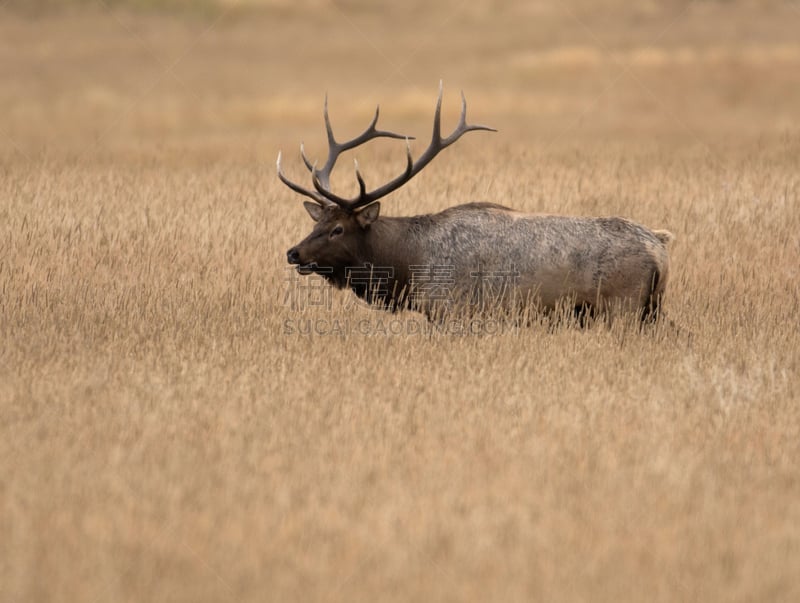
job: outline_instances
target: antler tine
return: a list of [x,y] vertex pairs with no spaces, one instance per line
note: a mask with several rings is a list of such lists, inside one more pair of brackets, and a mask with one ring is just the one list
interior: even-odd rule
[[409,138],[408,136],[384,130],[379,130],[376,128],[379,117],[379,106],[376,106],[375,113],[371,122],[367,128],[359,135],[348,141],[336,144],[339,152],[343,152],[349,150],[375,138],[381,137],[397,139],[402,139]]
[[300,147],[300,153],[303,161],[308,170],[311,171],[313,170],[313,165],[310,161],[305,154],[304,147],[304,143],[301,142]]
[[362,196],[366,194],[366,185],[364,180],[360,172],[357,159],[354,159],[354,164],[356,177],[359,185],[359,196]]
[[462,103],[461,114],[460,113],[458,128],[467,128],[466,119],[466,111],[467,107],[465,94],[464,94],[463,90],[460,91]]
[[488,126],[476,124],[466,124],[466,113],[467,107],[466,98],[462,89],[461,94],[462,108],[457,127],[449,136],[442,141],[444,147],[445,147],[453,143],[465,133],[471,131],[479,131],[477,130],[496,132],[497,130]]
[[323,114],[324,118],[329,147],[334,148],[337,144],[335,140],[330,121],[329,117],[328,108],[328,95],[326,91],[324,102]]
[[[298,185],[287,178],[282,172],[281,163],[282,153],[279,151],[276,163],[278,177],[282,182],[292,190],[300,194],[311,198],[321,205],[327,205],[329,202],[325,197],[315,192]],[[311,167],[313,173],[315,167]]]
[[406,140],[406,150],[407,164],[406,168],[405,173],[410,179],[413,169],[414,165],[413,158],[410,145],[408,137]]
[[434,116],[433,124],[432,143],[435,141],[441,141],[441,108],[443,97],[443,84],[441,79],[439,85],[439,89]]

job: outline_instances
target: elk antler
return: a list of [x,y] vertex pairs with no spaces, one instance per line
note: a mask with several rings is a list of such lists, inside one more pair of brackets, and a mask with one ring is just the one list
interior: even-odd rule
[[[373,139],[381,137],[409,140],[408,136],[377,129],[376,127],[379,116],[379,106],[377,107],[371,123],[360,135],[348,141],[342,142],[337,142],[334,136],[328,113],[328,100],[326,95],[324,103],[324,120],[327,134],[329,151],[327,159],[321,170],[316,170],[316,163],[312,164],[305,154],[303,142],[300,146],[300,152],[303,162],[311,173],[316,188],[317,184],[324,189],[330,189],[329,181],[331,172],[340,154],[363,144]],[[331,203],[324,194],[320,194],[316,191],[307,189],[291,181],[281,172],[281,153],[279,152],[277,163],[278,176],[283,183],[296,192],[309,197],[313,199],[322,205],[327,205]]]
[[[311,173],[315,192],[289,181],[282,173],[280,166],[280,152],[277,161],[279,179],[294,191],[312,198],[322,205],[327,205],[332,202],[351,213],[378,200],[401,187],[418,173],[441,151],[455,142],[466,132],[477,130],[497,131],[493,128],[481,125],[471,125],[466,123],[466,100],[462,91],[462,109],[458,124],[453,132],[444,139],[441,134],[441,108],[443,93],[441,80],[434,117],[432,138],[428,148],[414,162],[408,141],[412,138],[374,129],[378,118],[377,110],[372,122],[362,135],[345,143],[337,143],[334,139],[327,112],[327,96],[324,113],[329,145],[329,156],[323,168],[319,171],[306,157],[301,143],[301,155],[306,166]],[[355,167],[356,177],[359,184],[359,194],[352,199],[342,198],[331,191],[329,181],[331,171],[339,155],[344,151],[351,149],[379,136],[406,139],[407,164],[404,172],[392,180],[370,192],[366,192],[366,185],[356,162]]]

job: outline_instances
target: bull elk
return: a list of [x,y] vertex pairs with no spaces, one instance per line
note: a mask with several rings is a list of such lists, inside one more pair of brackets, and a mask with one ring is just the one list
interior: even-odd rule
[[[577,217],[522,213],[495,203],[477,202],[454,206],[437,213],[406,217],[381,217],[379,200],[407,183],[440,153],[469,131],[496,131],[488,126],[467,124],[465,95],[457,127],[448,137],[441,134],[441,83],[433,119],[433,133],[427,149],[414,161],[407,136],[378,129],[379,107],[368,127],[359,136],[344,142],[335,139],[325,101],[324,118],[328,143],[328,158],[320,169],[308,159],[301,143],[300,152],[314,188],[305,188],[288,179],[281,170],[281,153],[276,161],[279,179],[290,189],[312,200],[303,205],[316,223],[310,235],[287,251],[287,260],[302,275],[317,273],[339,288],[350,288],[358,297],[390,310],[411,309],[423,312],[433,321],[445,311],[513,311],[527,305],[550,313],[561,303],[582,316],[608,312],[617,304],[637,312],[643,322],[657,319],[669,272],[667,245],[674,237],[667,231],[650,229],[621,217]],[[356,162],[354,171],[360,191],[352,198],[341,197],[330,189],[330,174],[341,154],[378,137],[406,140],[407,162],[402,174],[369,192]]]

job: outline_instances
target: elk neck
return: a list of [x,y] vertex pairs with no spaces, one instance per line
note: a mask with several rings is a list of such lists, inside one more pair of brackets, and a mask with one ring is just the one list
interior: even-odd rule
[[[410,282],[410,273],[409,266],[426,263],[422,234],[430,220],[430,216],[416,216],[412,217],[380,217],[365,230],[357,259],[360,266],[372,266],[376,272],[384,273],[388,278],[385,289],[386,296],[374,301],[396,308],[405,305],[405,295]],[[364,287],[355,286],[350,282],[352,291],[361,297],[365,297],[366,291]]]

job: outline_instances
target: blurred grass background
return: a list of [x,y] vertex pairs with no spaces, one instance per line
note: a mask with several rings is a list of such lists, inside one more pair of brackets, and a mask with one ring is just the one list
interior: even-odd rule
[[[800,448],[800,292],[797,279],[800,260],[800,13],[796,2],[303,2],[11,2],[0,3],[0,527],[0,601],[529,600],[793,601],[800,598]],[[334,130],[344,138],[365,127],[379,102],[383,127],[416,135],[416,152],[426,143],[439,79],[445,86],[445,129],[457,120],[459,88],[467,93],[470,120],[498,127],[498,134],[470,134],[382,205],[387,214],[430,212],[473,199],[500,202],[525,211],[628,217],[676,233],[666,312],[694,335],[691,344],[667,329],[643,337],[623,328],[549,331],[541,325],[491,336],[287,332],[286,322],[367,320],[374,328],[385,315],[363,308],[344,292],[330,293],[330,308],[287,305],[285,250],[311,230],[298,198],[276,180],[274,158],[283,149],[287,171],[300,181],[305,175],[295,150],[303,140],[312,158],[325,152],[322,102],[327,91]],[[384,141],[357,151],[368,184],[402,170],[404,145]],[[355,186],[345,158],[336,190]]]
[[22,151],[79,152],[108,157],[109,152],[182,146],[179,155],[189,157],[219,147],[228,155],[257,152],[270,141],[295,146],[299,137],[313,144],[318,138],[323,94],[329,93],[332,117],[342,127],[359,127],[379,102],[386,107],[385,119],[405,125],[418,134],[427,130],[439,79],[445,80],[446,115],[457,116],[457,90],[465,89],[473,115],[501,129],[504,142],[520,142],[529,149],[649,141],[662,146],[710,146],[715,153],[730,150],[744,140],[776,138],[795,130],[800,102],[800,43],[796,37],[797,7],[793,2],[571,3],[558,7],[545,3],[402,3],[269,2],[246,4],[166,3],[145,11],[136,4],[88,1],[46,4],[36,10],[26,3],[4,3],[0,31],[7,43],[0,57],[5,82],[0,92],[0,131]]

